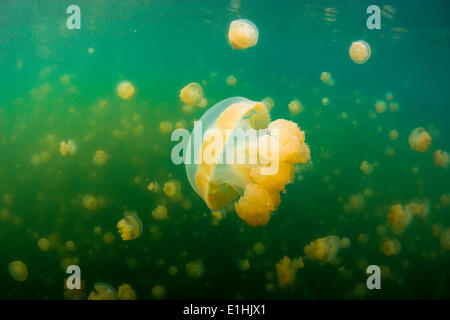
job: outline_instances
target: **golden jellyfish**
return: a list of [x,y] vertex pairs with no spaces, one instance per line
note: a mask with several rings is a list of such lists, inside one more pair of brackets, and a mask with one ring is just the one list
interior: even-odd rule
[[161,121],[159,125],[159,130],[161,134],[169,134],[173,129],[173,124],[169,121]]
[[443,207],[449,207],[450,205],[450,193],[446,193],[448,194],[442,194],[440,198],[440,205]]
[[358,64],[362,64],[364,63],[370,58],[371,54],[371,50],[370,46],[366,41],[362,40],[358,40],[358,41],[352,43],[350,48],[349,51],[350,56],[353,61]]
[[15,280],[21,282],[25,281],[28,277],[28,273],[27,266],[21,261],[11,261],[9,265],[9,272],[11,277]]
[[176,180],[173,180],[166,182],[163,187],[163,190],[164,194],[170,198],[174,198],[178,195],[180,194],[181,187],[178,181]]
[[182,102],[188,105],[193,106],[199,106],[203,98],[204,93],[202,88],[201,85],[195,82],[192,82],[185,86],[180,92],[179,96]]
[[62,156],[73,155],[76,153],[77,147],[75,143],[72,139],[69,139],[67,142],[63,141],[60,142],[60,153]]
[[233,49],[246,49],[253,46],[257,44],[259,35],[258,30],[255,24],[250,21],[246,19],[238,19],[233,21],[232,21],[229,28],[228,39]]
[[394,129],[390,131],[389,134],[389,139],[393,141],[397,140],[399,135],[397,130]]
[[389,147],[385,149],[385,152],[386,156],[391,157],[395,155],[395,150],[392,148]]
[[200,108],[205,108],[207,105],[208,101],[204,98],[203,98],[198,105]]
[[425,218],[430,212],[430,202],[426,199],[423,200],[419,199],[415,199],[417,200],[413,200],[409,203],[409,207],[413,216],[419,216],[423,218]]
[[253,246],[252,249],[255,254],[260,255],[264,253],[266,249],[265,245],[264,244],[260,242],[256,242]]
[[298,269],[303,265],[293,262],[289,257],[285,256],[280,260],[280,261],[276,263],[276,270],[278,282],[279,286],[283,288],[288,287],[293,285],[295,281],[297,269]]
[[427,151],[431,144],[432,139],[428,132],[424,130],[424,128],[421,127],[414,129],[411,133],[408,139],[409,144],[411,149],[416,151],[423,152]]
[[394,204],[396,205],[391,206],[388,214],[387,218],[391,225],[392,231],[397,234],[401,234],[404,230],[412,221],[413,216],[409,205]]
[[321,101],[323,106],[328,106],[330,102],[328,98],[327,97],[323,97]]
[[[286,185],[294,181],[295,164],[305,163],[310,160],[310,151],[305,141],[305,134],[296,123],[287,120],[281,119],[270,122],[270,117],[266,104],[239,97],[224,100],[211,107],[201,118],[199,122],[194,128],[188,143],[184,161],[188,178],[192,187],[212,211],[217,211],[225,208],[233,202],[236,213],[243,221],[252,226],[262,226],[268,223],[271,213],[276,210],[280,202],[280,192],[285,190]],[[241,138],[250,135],[250,139]]]
[[121,82],[120,82],[116,89],[117,93],[118,96],[123,99],[128,100],[132,98],[136,91],[131,82],[127,81],[123,81]]
[[136,300],[137,295],[136,294],[135,290],[128,284],[123,284],[119,286],[118,291],[118,299],[123,300]]
[[95,52],[95,49],[91,47],[89,48],[88,49],[88,54],[91,55]]
[[186,270],[189,277],[196,279],[201,277],[204,273],[205,269],[203,264],[201,260],[200,259],[186,263]]
[[89,194],[85,195],[84,195],[82,199],[82,206],[91,211],[95,210],[97,207],[98,202],[96,198],[92,195]]
[[385,101],[381,100],[377,100],[375,104],[375,106],[376,112],[380,114],[385,112],[387,108],[387,105]]
[[93,161],[95,165],[100,166],[104,166],[106,163],[108,158],[108,154],[104,151],[102,150],[97,150],[93,158]]
[[271,110],[274,106],[274,102],[272,98],[268,97],[264,98],[261,102],[265,104],[268,110]]
[[387,239],[382,243],[381,250],[382,251],[384,255],[388,256],[397,255],[401,250],[401,246],[400,242],[396,239]]
[[250,269],[250,263],[248,259],[246,259],[240,260],[239,258],[238,262],[238,266],[241,271],[246,271]]
[[226,212],[222,210],[223,211],[211,211],[211,214],[213,219],[212,224],[216,226],[219,225],[220,221],[224,219],[226,216]]
[[226,80],[227,85],[231,86],[235,86],[237,82],[237,80],[233,75],[229,75]]
[[329,236],[321,238],[314,240],[304,247],[304,252],[307,257],[312,260],[316,260],[320,262],[326,263],[330,263],[335,261],[340,248],[348,248],[350,244],[350,240],[347,238],[340,238],[336,236]]
[[150,182],[148,186],[147,185],[147,190],[152,192],[156,192],[155,193],[160,191],[160,188],[159,183],[155,181],[156,182]]
[[390,112],[394,112],[398,111],[399,107],[398,103],[394,102],[390,102],[389,105],[389,110]]
[[334,85],[334,81],[330,73],[328,72],[322,72],[320,78],[321,81],[326,84],[330,86],[332,86]]
[[187,115],[192,114],[194,110],[194,107],[190,105],[186,104],[182,106],[182,112]]
[[390,91],[388,91],[385,95],[385,99],[388,101],[392,101],[394,98],[394,94]]
[[363,161],[360,166],[360,170],[366,175],[372,174],[374,166],[366,161]]
[[120,220],[117,224],[118,231],[122,239],[126,241],[136,239],[140,237],[142,233],[143,229],[143,225],[136,212],[132,211],[124,211],[124,218]]
[[445,250],[450,250],[450,226],[443,231],[442,232],[440,236],[440,241],[441,247]]
[[151,294],[154,299],[161,300],[165,298],[166,296],[166,289],[161,285],[156,285],[152,288],[151,293]]
[[94,284],[94,288],[91,292],[88,297],[88,300],[117,300],[118,298],[118,294],[116,290],[110,285],[106,283],[101,282],[99,283]]
[[103,242],[108,245],[113,243],[115,239],[114,233],[113,235],[111,232],[106,232],[103,236]]
[[449,163],[449,153],[441,150],[436,150],[433,155],[434,159],[434,163],[435,165],[440,167],[447,168]]
[[157,220],[161,220],[168,219],[168,212],[167,208],[163,205],[158,205],[152,212],[152,214],[153,218]]
[[50,250],[51,245],[50,241],[46,238],[40,238],[38,241],[38,245],[41,251],[46,252]]
[[293,116],[298,114],[302,112],[304,108],[300,101],[296,99],[295,99],[289,103],[288,107],[291,115]]

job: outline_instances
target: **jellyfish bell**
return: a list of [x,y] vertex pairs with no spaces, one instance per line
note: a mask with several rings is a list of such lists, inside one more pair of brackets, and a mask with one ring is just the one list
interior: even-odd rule
[[110,285],[106,283],[100,282],[95,284],[94,283],[94,288],[91,292],[88,297],[88,300],[117,300],[118,298],[118,294],[116,290]]
[[14,261],[10,262],[9,267],[9,272],[12,278],[17,281],[21,282],[25,281],[28,277],[28,272],[27,267],[23,262],[18,260],[19,261]]
[[133,85],[128,81],[123,81],[119,83],[116,89],[117,95],[121,98],[125,100],[127,100],[131,99],[134,95],[136,91]]
[[232,21],[229,28],[228,39],[233,49],[246,49],[256,45],[258,41],[259,34],[256,25],[252,22],[246,19],[239,19]]
[[349,51],[350,56],[353,61],[358,64],[362,64],[364,63],[370,58],[371,54],[371,50],[370,46],[366,41],[362,40],[359,40],[352,43],[350,48]]
[[136,239],[140,237],[142,233],[143,229],[143,225],[136,212],[132,211],[124,211],[124,218],[120,220],[117,224],[118,231],[120,234],[122,239],[126,241]]
[[195,82],[192,82],[187,85],[181,89],[179,96],[182,102],[188,105],[193,106],[199,106],[201,103],[203,99],[203,95],[204,95],[201,85]]
[[270,116],[266,104],[249,100],[241,97],[235,97],[221,101],[206,111],[199,121],[195,124],[184,154],[184,161],[188,178],[192,187],[212,211],[216,211],[226,208],[229,204],[234,202],[234,207],[238,216],[248,224],[254,226],[264,225],[269,221],[270,215],[278,206],[280,202],[280,192],[284,190],[286,185],[294,181],[294,164],[307,162],[310,158],[309,148],[305,142],[305,133],[301,131],[296,123],[282,119],[270,122]]
[[412,131],[408,139],[409,144],[411,149],[416,151],[423,152],[427,151],[431,144],[432,139],[430,135],[424,128],[420,127],[418,127]]

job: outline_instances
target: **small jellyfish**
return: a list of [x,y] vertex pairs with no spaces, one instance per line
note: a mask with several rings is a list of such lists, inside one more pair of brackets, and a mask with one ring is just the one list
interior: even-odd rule
[[363,161],[360,166],[360,170],[366,175],[368,175],[372,173],[373,172],[374,166],[366,161]]
[[119,97],[123,99],[128,100],[132,98],[136,91],[131,82],[127,81],[123,81],[119,83],[116,90]]
[[330,102],[328,98],[327,97],[323,97],[321,101],[323,106],[328,106]]
[[60,154],[63,156],[69,155],[73,155],[76,153],[77,147],[74,141],[70,139],[67,142],[63,141],[60,142]]
[[136,300],[137,295],[136,294],[135,290],[128,284],[123,284],[119,286],[118,291],[118,299],[123,300]]
[[271,97],[267,97],[263,99],[262,102],[263,103],[265,104],[268,110],[270,110],[274,107],[274,103],[273,99],[269,98]]
[[382,243],[381,250],[386,256],[398,255],[401,250],[401,246],[400,242],[396,239],[387,239]]
[[326,84],[330,86],[332,86],[334,85],[334,81],[331,74],[328,72],[322,72],[320,78],[321,81]]
[[396,204],[392,206],[391,205],[387,218],[391,225],[392,231],[397,234],[401,234],[404,230],[412,221],[413,216],[409,205],[402,206],[401,204]]
[[200,108],[205,108],[207,105],[208,101],[204,98],[203,98],[198,105]]
[[152,182],[151,181],[147,187],[147,190],[153,192],[154,192],[156,193],[160,191],[160,187],[158,182],[156,181]]
[[163,205],[159,205],[152,211],[152,215],[154,219],[159,220],[163,220],[168,219],[168,212],[167,208]]
[[104,166],[106,163],[108,158],[108,154],[104,151],[102,150],[97,150],[93,158],[93,161],[95,165],[100,166]]
[[350,48],[349,51],[350,56],[353,61],[358,64],[362,64],[364,63],[370,58],[371,54],[371,49],[369,45],[366,41],[362,40],[358,40],[358,41],[352,43]]
[[113,235],[111,232],[106,232],[103,236],[103,242],[108,245],[113,243],[115,239],[114,233]]
[[389,110],[390,112],[394,112],[398,111],[399,107],[398,103],[394,102],[390,102],[389,105]]
[[285,256],[277,263],[276,264],[276,270],[278,282],[279,286],[283,288],[288,287],[293,285],[295,281],[297,269],[297,265],[294,264],[289,257]]
[[443,231],[442,232],[440,236],[440,241],[441,247],[445,250],[450,250],[450,226]]
[[156,285],[152,288],[151,293],[151,294],[154,299],[161,300],[165,298],[166,296],[166,288],[161,285]]
[[409,207],[413,216],[419,216],[423,218],[425,218],[430,212],[430,202],[426,199],[423,200],[419,199],[415,199],[417,200],[413,200],[409,203]]
[[376,112],[380,114],[385,112],[387,108],[387,105],[385,101],[381,100],[377,100],[375,104],[375,106]]
[[170,266],[168,269],[168,271],[169,275],[174,276],[177,274],[178,274],[178,268],[175,266]]
[[203,90],[200,84],[193,82],[185,86],[180,92],[179,96],[182,102],[188,105],[192,106],[196,106],[200,105],[204,95]]
[[180,192],[180,186],[179,182],[175,180],[171,180],[171,181],[166,182],[163,187],[163,191],[166,195],[167,196],[171,198],[175,198]]
[[204,273],[205,269],[203,264],[201,260],[200,259],[186,263],[186,270],[189,277],[196,279],[201,277]]
[[231,86],[235,86],[237,82],[237,80],[233,75],[229,75],[226,80],[227,85]]
[[98,202],[96,198],[92,195],[89,194],[85,195],[84,195],[82,199],[82,206],[91,211],[95,210],[97,207]]
[[95,52],[95,49],[91,47],[89,48],[88,49],[88,54],[91,55]]
[[260,242],[256,242],[253,246],[252,249],[255,254],[260,255],[264,253],[266,249],[265,245],[264,244]]
[[329,236],[321,238],[314,240],[304,247],[304,252],[306,256],[310,259],[325,263],[330,263],[335,261],[340,248],[347,248],[350,244],[349,238],[344,238],[340,239],[336,236]]
[[438,150],[434,152],[433,156],[435,165],[440,167],[447,168],[449,163],[449,153],[441,150]]
[[124,218],[120,220],[117,224],[118,231],[120,234],[122,239],[126,241],[131,240],[138,239],[141,235],[143,230],[143,226],[141,221],[137,215],[137,213],[133,211],[124,211]]
[[118,298],[118,294],[116,290],[110,285],[106,283],[101,282],[99,283],[94,284],[94,288],[91,292],[88,297],[88,300],[117,300]]
[[9,265],[9,272],[12,278],[17,281],[21,282],[25,281],[28,277],[28,273],[27,266],[21,261],[11,261]]
[[392,101],[394,98],[394,94],[390,91],[388,91],[385,95],[385,99],[388,101]]
[[394,129],[390,131],[389,134],[389,139],[393,141],[397,140],[399,135],[397,130]]
[[161,134],[169,134],[173,129],[173,124],[169,121],[161,121],[159,125],[159,130]]
[[408,139],[409,144],[411,149],[417,151],[421,152],[425,152],[430,147],[432,139],[428,132],[426,132],[424,128],[420,127],[418,127],[412,131]]
[[231,22],[228,35],[228,39],[233,49],[246,49],[256,45],[258,41],[258,34],[259,36],[258,30],[255,24],[248,20],[244,19],[239,19]]
[[238,263],[238,268],[242,271],[246,271],[250,269],[250,263],[248,259],[246,259],[240,260],[239,258]]
[[296,99],[295,99],[289,103],[288,107],[291,115],[293,116],[298,114],[302,112],[304,108],[300,101]]
[[395,150],[392,148],[389,147],[385,149],[385,152],[386,156],[391,157],[395,155]]
[[41,251],[46,252],[50,250],[51,245],[50,241],[46,238],[40,238],[38,241],[38,245]]
[[187,115],[188,115],[192,114],[194,110],[193,106],[186,104],[182,106],[182,112]]
[[443,207],[449,207],[450,205],[450,193],[446,193],[448,194],[442,194],[440,198],[440,205]]

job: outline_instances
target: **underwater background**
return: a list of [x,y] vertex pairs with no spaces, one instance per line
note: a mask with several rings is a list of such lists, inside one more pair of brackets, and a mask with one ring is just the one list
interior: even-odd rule
[[[86,299],[96,283],[106,283],[116,289],[123,284],[130,284],[139,299],[450,299],[450,178],[448,163],[436,161],[435,151],[450,151],[450,59],[449,1],[277,1],[250,0],[212,1],[152,0],[102,1],[1,0],[0,7],[0,299]],[[270,117],[295,121],[305,133],[312,161],[298,166],[294,183],[287,186],[279,206],[265,227],[252,227],[241,221],[232,208],[224,214],[213,214],[189,184],[184,166],[171,163],[171,151],[176,143],[171,141],[169,128],[182,127],[192,130],[193,122],[218,101],[238,95],[258,102],[270,96],[274,103]],[[241,18],[251,20],[259,29],[258,45],[244,50],[234,50],[226,38],[231,21]],[[313,241],[333,235],[351,240],[349,248],[341,248],[332,261],[307,258],[304,248]],[[393,232],[388,216],[392,205],[407,206],[413,202],[424,207],[401,232]],[[126,211],[135,211],[142,222],[143,231],[139,239],[123,241],[116,226]],[[194,81],[202,85],[207,107],[185,108],[179,96],[181,88]],[[422,126],[433,140],[425,153],[412,150],[408,141],[411,131]],[[348,54],[351,43],[358,40],[364,40],[371,46],[371,56],[365,64],[354,63]],[[71,291],[64,287],[67,265],[80,265],[83,289]],[[370,265],[381,266],[381,290],[366,289],[366,268]],[[381,8],[381,30],[368,30],[366,8],[373,3]],[[81,8],[81,30],[68,30],[66,7],[76,4]],[[116,89],[122,81],[130,81],[137,91],[130,100],[119,98]],[[25,282],[11,276],[11,261],[22,261],[28,270]],[[70,140],[77,144],[73,154],[62,155],[59,143]],[[302,267],[279,267],[284,256],[302,260]],[[288,104],[297,98],[303,111],[294,115],[289,112]],[[165,206],[168,218],[160,220],[151,213],[159,206]],[[173,181],[178,189],[175,197],[168,196],[163,185]],[[322,72],[329,72],[335,82],[331,85],[320,81]],[[389,106],[382,113],[374,106],[382,100]],[[104,150],[103,161],[95,161],[97,151]],[[226,83],[230,74],[236,78],[235,86]],[[287,284],[280,280],[286,275],[290,280]]]

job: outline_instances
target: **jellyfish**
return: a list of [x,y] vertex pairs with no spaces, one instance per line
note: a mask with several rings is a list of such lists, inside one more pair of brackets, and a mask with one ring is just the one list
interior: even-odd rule
[[203,90],[200,84],[196,83],[197,82],[192,82],[185,86],[180,92],[179,96],[182,102],[188,105],[193,106],[199,106],[203,98]]
[[328,98],[327,97],[323,97],[321,101],[323,106],[328,106],[330,102]]
[[63,156],[69,155],[73,155],[76,153],[77,147],[75,143],[72,139],[69,139],[67,142],[63,141],[60,142],[60,154]]
[[404,230],[412,221],[413,216],[409,205],[394,204],[396,205],[391,206],[387,218],[394,233],[399,234],[403,233]]
[[413,216],[419,216],[423,218],[427,217],[430,212],[430,204],[429,200],[425,199],[421,200],[422,199],[416,199],[411,201],[408,205],[410,209]]
[[94,288],[91,292],[88,297],[88,300],[117,300],[118,298],[118,294],[116,290],[110,285],[106,283],[100,282],[95,284],[94,283]]
[[298,114],[302,112],[303,110],[303,106],[299,100],[295,99],[289,103],[288,107],[291,115],[293,116]]
[[363,161],[360,166],[360,170],[366,175],[372,174],[374,166],[366,161]]
[[264,253],[266,249],[265,245],[264,244],[260,242],[256,242],[253,246],[252,249],[255,254],[260,255]]
[[232,86],[236,85],[237,80],[233,75],[229,75],[226,80],[227,85]]
[[394,129],[390,131],[389,134],[389,139],[393,141],[397,140],[399,135],[397,130]]
[[311,242],[304,247],[304,252],[307,257],[312,260],[316,260],[320,262],[327,263],[331,263],[336,261],[336,258],[340,248],[348,248],[350,242],[348,238],[344,238],[340,239],[339,237],[333,235],[317,239]]
[[116,90],[119,97],[123,99],[128,100],[132,98],[136,91],[131,82],[127,81],[123,81],[119,83]]
[[128,284],[123,284],[119,286],[118,291],[118,299],[123,300],[136,300],[136,295],[137,297],[135,290]]
[[147,187],[147,191],[148,190],[152,192],[155,192],[156,193],[160,191],[160,187],[158,182],[156,181],[152,182],[151,181]]
[[375,104],[375,106],[376,112],[380,114],[385,112],[387,108],[387,105],[385,101],[381,100],[377,100]]
[[390,91],[388,91],[385,95],[385,99],[388,101],[392,101],[394,98],[394,94]]
[[381,250],[386,256],[398,255],[401,250],[401,246],[400,242],[396,239],[387,239],[382,243]]
[[443,207],[449,207],[450,205],[450,193],[446,193],[448,194],[442,194],[440,198],[440,205]]
[[76,251],[76,247],[74,242],[69,240],[69,241],[66,242],[64,248],[65,246],[66,251],[72,252]]
[[394,112],[398,111],[399,107],[398,103],[394,102],[390,102],[389,105],[389,110],[390,112]]
[[283,288],[288,287],[293,285],[295,281],[297,269],[299,269],[300,265],[291,260],[289,257],[285,256],[277,263],[276,264],[276,270],[278,282],[279,286]]
[[186,270],[189,277],[196,279],[201,277],[204,273],[205,269],[203,264],[201,260],[200,259],[186,263]]
[[258,30],[255,24],[248,20],[244,19],[239,19],[231,22],[228,35],[228,39],[233,49],[246,49],[256,45],[258,41]]
[[161,220],[168,219],[168,212],[167,208],[163,205],[158,205],[152,212],[152,214],[153,218],[157,220]]
[[250,269],[250,263],[248,259],[246,259],[240,260],[239,258],[238,263],[238,268],[242,271],[246,271]]
[[159,125],[159,130],[161,134],[169,134],[173,129],[173,124],[169,121],[161,121]]
[[322,72],[320,78],[321,81],[326,84],[330,86],[332,86],[334,85],[334,81],[330,73],[328,72]]
[[208,101],[204,98],[203,98],[198,105],[200,108],[205,108],[207,105]]
[[11,261],[9,265],[9,272],[12,278],[17,281],[22,282],[28,279],[28,273],[27,266],[21,261]]
[[448,227],[441,233],[440,237],[440,241],[441,247],[445,250],[450,250],[450,227]]
[[154,299],[161,300],[165,298],[166,296],[166,288],[161,285],[156,285],[152,288],[151,293],[151,294]]
[[[223,100],[208,110],[196,124],[188,142],[184,161],[188,178],[192,187],[212,211],[224,209],[233,201],[236,213],[243,221],[252,226],[262,226],[268,223],[271,214],[280,205],[280,192],[285,190],[285,186],[294,181],[294,164],[305,163],[310,160],[310,151],[305,142],[305,133],[301,131],[296,123],[282,119],[271,122],[267,107],[264,103],[252,101],[239,97]],[[203,134],[203,128],[207,129]]]
[[274,106],[274,102],[272,98],[268,97],[264,98],[261,102],[265,104],[268,110],[271,110]]
[[82,199],[82,206],[91,211],[95,210],[97,207],[97,200],[93,195],[87,194],[88,195],[84,195]]
[[51,244],[49,240],[45,238],[40,238],[38,241],[38,245],[41,251],[46,252],[50,250]]
[[113,243],[115,239],[114,233],[113,235],[111,232],[106,232],[103,236],[103,242],[108,245]]
[[106,163],[108,158],[108,154],[104,151],[102,150],[97,150],[93,158],[93,161],[95,165],[100,166],[104,166]]
[[180,191],[180,187],[181,189],[179,182],[176,180],[173,180],[166,182],[163,187],[163,192],[170,198],[174,198],[179,195]]
[[354,62],[358,64],[362,64],[366,62],[370,57],[371,53],[371,49],[369,45],[366,41],[362,40],[358,40],[358,41],[352,43],[349,52],[351,58]]
[[417,151],[421,152],[425,152],[430,147],[432,139],[428,132],[426,132],[424,128],[420,127],[418,127],[412,131],[408,139],[409,144],[411,149]]
[[143,229],[143,225],[136,212],[132,211],[124,211],[124,218],[120,220],[117,224],[118,231],[120,234],[122,239],[126,241],[136,239],[140,237],[142,233]]
[[88,54],[91,55],[94,53],[95,49],[91,47],[89,48],[88,49]]
[[436,150],[433,155],[434,159],[434,163],[435,165],[440,167],[447,168],[449,163],[449,153],[441,150]]

